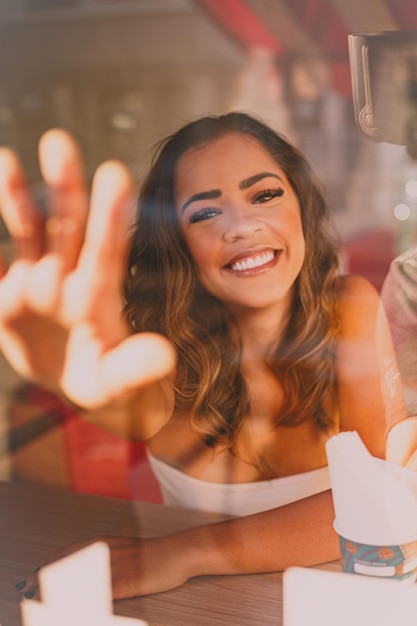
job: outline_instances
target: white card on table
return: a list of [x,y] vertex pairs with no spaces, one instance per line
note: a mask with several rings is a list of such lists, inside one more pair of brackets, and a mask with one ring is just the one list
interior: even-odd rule
[[307,624],[323,626],[392,626],[396,624],[406,624],[417,623],[417,584],[410,584],[397,580],[385,580],[367,576],[305,568],[291,567],[283,573],[283,626],[303,626]]
[[146,622],[141,620],[113,615],[110,563],[110,553],[108,545],[104,542],[97,542],[41,569],[39,573],[39,581],[43,601],[24,600],[21,605],[22,619],[24,626],[100,626],[146,626]]

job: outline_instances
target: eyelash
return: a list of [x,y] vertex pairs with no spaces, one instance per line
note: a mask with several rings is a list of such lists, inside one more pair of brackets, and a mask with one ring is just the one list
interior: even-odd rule
[[265,202],[269,200],[274,198],[283,196],[284,195],[284,191],[281,187],[276,189],[268,189],[264,190],[258,194],[254,197],[254,202],[257,203],[265,201]]
[[208,219],[220,213],[220,210],[215,208],[203,208],[203,209],[194,213],[190,216],[189,221],[191,224],[194,223]]
[[[189,219],[190,224],[191,224],[206,220],[217,215],[222,211],[216,208],[206,207],[192,214]],[[257,194],[254,198],[254,203],[259,203],[266,202],[274,198],[283,196],[284,191],[281,187],[276,189],[267,189]]]

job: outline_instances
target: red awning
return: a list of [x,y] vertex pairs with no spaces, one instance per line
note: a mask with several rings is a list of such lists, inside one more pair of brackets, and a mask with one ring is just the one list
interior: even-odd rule
[[329,65],[332,85],[336,90],[347,95],[351,95],[351,88],[348,49],[348,34],[368,30],[417,30],[417,6],[415,0],[267,0],[263,2],[256,0],[194,0],[203,9],[239,44],[249,49],[257,46],[275,52],[279,58],[291,53],[311,57],[312,51]]

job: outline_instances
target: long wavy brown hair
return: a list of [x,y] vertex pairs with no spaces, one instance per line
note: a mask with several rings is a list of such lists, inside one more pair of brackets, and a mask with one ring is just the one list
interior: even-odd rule
[[292,309],[286,330],[268,365],[284,389],[284,403],[276,417],[276,426],[294,426],[311,419],[324,431],[332,425],[335,412],[335,346],[338,334],[339,264],[338,251],[329,230],[328,211],[322,190],[304,156],[280,135],[256,119],[243,113],[233,112],[225,115],[205,117],[186,125],[159,145],[150,171],[139,196],[137,221],[133,235],[125,291],[127,319],[134,331],[153,331],[166,335],[178,351],[178,367],[174,384],[177,410],[187,412],[192,426],[209,446],[222,445],[231,450],[242,425],[252,412],[241,368],[241,344],[238,326],[229,310],[201,286],[194,263],[180,231],[175,208],[174,185],[178,159],[189,149],[212,142],[229,133],[241,133],[255,138],[269,153],[284,172],[299,200],[306,250],[305,260],[295,285]]

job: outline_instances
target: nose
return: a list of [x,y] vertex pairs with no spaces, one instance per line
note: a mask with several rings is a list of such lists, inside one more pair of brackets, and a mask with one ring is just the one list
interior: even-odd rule
[[257,232],[261,231],[263,227],[261,222],[257,216],[250,212],[237,210],[229,212],[228,221],[224,229],[223,238],[225,242],[232,242],[238,239],[249,239]]

